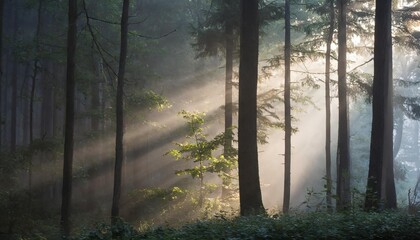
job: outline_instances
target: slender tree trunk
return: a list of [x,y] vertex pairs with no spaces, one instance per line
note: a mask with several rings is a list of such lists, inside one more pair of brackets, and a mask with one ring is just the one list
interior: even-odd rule
[[346,68],[347,60],[346,56],[347,46],[346,42],[347,38],[346,27],[347,29],[347,0],[338,0],[338,18],[339,16],[338,25],[338,86],[339,108],[338,150],[337,157],[337,210],[347,210],[351,205],[350,180],[351,173],[350,172],[349,134],[348,115],[347,91]]
[[113,198],[111,216],[112,225],[116,223],[119,217],[119,206],[121,194],[122,170],[123,166],[124,152],[123,145],[124,125],[124,121],[123,117],[124,113],[123,109],[124,105],[124,101],[123,97],[124,91],[124,78],[126,62],[127,49],[128,41],[127,42],[128,25],[129,0],[124,0],[121,21],[121,41],[120,52],[119,65],[117,89],[117,101],[116,112],[117,116],[116,137],[116,154],[114,176],[114,183]]
[[[13,52],[12,51],[13,59],[12,65],[11,88],[12,86],[11,92],[12,90],[11,97],[11,120],[10,143],[10,148],[11,152],[15,152],[16,150],[17,132],[17,92],[18,70],[18,62],[17,55]],[[17,8],[19,8],[15,5],[13,25],[14,30],[13,31],[13,41],[17,41],[18,18],[18,13]]]
[[258,63],[259,32],[258,15],[258,0],[242,0],[241,5],[242,17],[240,46],[239,88],[239,99],[238,154],[239,185],[240,205],[240,211],[241,215],[249,215],[264,212],[261,193],[259,177],[258,155],[257,148],[257,95]]
[[292,131],[291,120],[291,98],[290,100],[291,90],[290,84],[291,76],[290,70],[291,58],[291,51],[290,20],[290,0],[285,0],[285,49],[284,47],[285,55],[285,73],[284,92],[285,124],[285,160],[284,183],[283,211],[284,213],[288,213],[290,207],[291,175],[291,135]]
[[[42,6],[43,0],[40,0],[39,3],[38,7],[37,26],[35,36],[35,41],[36,55],[34,61],[33,68],[33,72],[31,78],[32,81],[30,94],[29,113],[29,144],[32,145],[33,141],[33,121],[34,101],[36,85],[36,81],[38,73],[39,67],[38,65],[39,61],[39,42],[41,23]],[[32,188],[32,157],[29,157],[28,170],[28,185],[29,191],[31,194]]]
[[66,112],[65,121],[64,152],[63,175],[62,195],[61,218],[62,237],[67,239],[70,235],[71,220],[70,222],[71,210],[72,186],[72,175],[73,155],[74,141],[73,137],[74,133],[74,117],[75,83],[75,62],[76,44],[77,40],[76,36],[77,32],[77,0],[69,0],[68,19],[67,46],[67,64],[66,87]]
[[373,112],[369,169],[366,194],[365,209],[367,210],[387,208],[396,208],[396,196],[393,169],[393,91],[392,64],[392,45],[391,18],[392,0],[383,0],[381,1],[376,1],[375,24],[374,68],[373,97],[372,107]]
[[2,129],[3,125],[2,102],[2,96],[3,78],[3,24],[4,10],[4,6],[5,0],[0,0],[0,152],[2,149]]
[[18,71],[18,63],[16,58],[14,58],[14,61],[12,67],[12,76],[11,80],[12,86],[11,84],[12,89],[11,102],[11,124],[10,141],[11,143],[10,148],[11,152],[15,152],[16,150],[17,138],[17,91]]
[[404,116],[400,109],[399,111],[398,109],[398,115],[397,115],[395,131],[396,132],[394,140],[393,153],[393,160],[394,158],[394,161],[397,156],[400,149],[403,135],[404,123]]
[[[230,135],[225,138],[224,149],[224,155],[226,159],[230,159],[232,150],[232,134],[227,134],[232,132],[232,111],[233,107],[232,100],[232,90],[233,56],[234,47],[233,36],[233,25],[231,19],[227,19],[226,22],[225,37],[226,35],[226,64],[225,87],[225,134]],[[229,194],[229,187],[231,180],[227,177],[223,179],[222,194],[222,198],[226,198]],[[224,172],[228,176],[230,169],[225,169]]]
[[329,14],[329,29],[327,35],[326,63],[325,68],[325,97],[326,119],[326,143],[325,147],[326,161],[326,199],[327,209],[330,210],[332,209],[332,191],[331,154],[331,108],[330,85],[331,59],[331,47],[333,39],[335,17],[334,0],[327,0],[327,5],[328,3],[330,12]]

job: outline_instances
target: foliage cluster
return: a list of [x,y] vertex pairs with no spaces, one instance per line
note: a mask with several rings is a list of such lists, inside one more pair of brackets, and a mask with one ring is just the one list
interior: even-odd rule
[[227,189],[231,187],[230,185],[232,177],[230,173],[236,168],[237,162],[237,152],[235,148],[228,149],[227,156],[223,154],[216,156],[215,152],[223,146],[227,140],[233,140],[233,133],[231,129],[229,131],[219,134],[212,139],[208,141],[208,135],[204,132],[205,114],[198,112],[191,112],[183,110],[179,113],[186,121],[188,127],[187,142],[183,143],[176,143],[177,148],[170,150],[167,154],[172,156],[177,160],[183,159],[183,160],[192,162],[194,166],[174,172],[178,175],[190,175],[192,178],[200,180],[200,206],[205,195],[203,191],[205,190],[204,177],[204,173],[216,173],[222,179],[223,187]]
[[155,188],[139,189],[131,191],[126,206],[129,212],[125,219],[136,224],[139,229],[146,229],[150,226],[156,226],[167,225],[180,227],[181,225],[198,220],[209,219],[224,209],[234,208],[232,203],[226,200],[222,201],[217,197],[212,198],[208,197],[204,198],[202,204],[200,204],[200,195],[211,196],[215,191],[215,186],[206,185],[204,189],[204,193],[199,190],[194,190],[175,187],[166,189],[162,188]]
[[[307,214],[293,214],[277,216],[262,216],[240,217],[232,219],[228,219],[221,217],[206,221],[201,221],[178,228],[162,227],[145,231],[126,231],[121,239],[380,239],[384,238],[389,239],[415,239],[418,235],[420,231],[420,218],[417,216],[412,216],[397,212],[369,213],[364,212],[342,213],[337,213],[331,214],[323,212],[316,212]],[[88,240],[101,239],[110,239],[110,235],[102,234],[103,226],[88,234],[81,235],[80,239]],[[123,224],[118,230],[123,230],[129,228]]]

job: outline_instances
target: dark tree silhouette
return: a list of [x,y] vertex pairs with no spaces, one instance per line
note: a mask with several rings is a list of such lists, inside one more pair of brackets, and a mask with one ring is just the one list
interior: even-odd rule
[[4,8],[4,0],[0,0],[0,149],[1,151],[2,143],[2,137],[1,139],[2,133],[2,124],[3,126],[2,117],[2,100],[3,72],[3,60],[2,62],[3,56],[3,28]]
[[113,200],[112,204],[111,217],[112,224],[115,224],[118,219],[119,215],[119,207],[121,195],[122,181],[122,171],[124,155],[123,141],[124,133],[124,80],[126,61],[127,50],[128,40],[127,42],[128,34],[128,20],[129,4],[129,0],[124,0],[123,3],[121,22],[121,36],[119,64],[118,77],[117,82],[117,86],[116,123],[116,135],[115,158],[114,181]]
[[[17,94],[18,88],[17,84],[18,78],[18,57],[16,53],[12,53],[13,57],[11,75],[11,113],[10,140],[10,149],[11,153],[16,151],[17,131]],[[17,42],[18,41],[17,37],[18,27],[18,10],[17,3],[14,4],[16,4],[14,12],[13,29],[13,41]]]
[[[36,80],[38,75],[39,69],[39,49],[40,51],[39,44],[40,32],[42,23],[41,22],[41,17],[43,4],[43,0],[40,0],[39,2],[37,14],[38,14],[37,19],[37,25],[35,35],[35,48],[36,54],[33,65],[33,71],[31,77],[32,82],[31,83],[30,99],[29,106],[29,144],[32,145],[34,137],[33,136],[34,125],[33,121],[34,117],[34,104],[35,98]],[[28,184],[29,192],[33,191],[32,190],[32,158],[29,158],[28,169]]]
[[338,3],[338,87],[339,109],[339,118],[338,141],[337,164],[337,210],[346,210],[350,205],[351,200],[350,189],[350,163],[348,123],[347,83],[346,76],[346,68],[347,60],[346,56],[347,46],[346,42],[347,38],[346,27],[347,29],[347,0],[339,0]]
[[77,36],[77,0],[69,0],[68,17],[67,48],[67,62],[66,85],[66,106],[64,146],[63,180],[62,191],[61,222],[62,233],[63,238],[70,237],[70,221],[71,209],[72,187],[72,172],[73,158],[74,138],[73,140],[74,132],[74,118],[75,106],[74,102],[75,98],[75,59]]
[[264,212],[262,201],[259,177],[258,157],[257,146],[257,90],[258,68],[259,27],[258,20],[258,0],[241,0],[242,20],[240,38],[240,56],[239,79],[239,103],[238,136],[238,159],[239,181],[240,207],[240,211],[241,215],[249,215]]
[[374,66],[374,76],[372,106],[373,110],[370,155],[369,170],[366,194],[365,209],[368,210],[386,208],[396,208],[396,196],[393,169],[393,89],[392,66],[392,43],[391,22],[392,0],[383,0],[381,1],[376,1],[375,24]]
[[327,36],[327,42],[325,58],[326,58],[325,73],[325,97],[326,119],[326,143],[325,147],[326,159],[326,198],[327,208],[331,210],[332,204],[332,188],[331,165],[331,108],[330,85],[331,57],[331,47],[333,39],[335,23],[335,15],[334,0],[326,0],[326,4],[329,8],[329,24]]
[[285,0],[285,45],[284,49],[285,55],[285,77],[284,88],[285,126],[285,159],[284,182],[283,212],[286,213],[289,211],[290,203],[291,172],[291,136],[292,132],[291,119],[291,88],[290,83],[291,73],[290,69],[291,61],[291,41],[290,30],[291,26],[290,21],[290,0]]

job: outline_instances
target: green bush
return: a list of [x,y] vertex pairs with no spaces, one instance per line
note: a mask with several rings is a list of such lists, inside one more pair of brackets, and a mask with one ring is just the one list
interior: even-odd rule
[[[338,213],[313,212],[313,213],[282,215],[274,217],[266,216],[237,217],[233,219],[229,219],[222,217],[215,218],[211,220],[199,221],[179,228],[161,227],[140,232],[136,231],[125,231],[130,233],[122,239],[133,239],[137,240],[144,239],[188,239],[192,240],[197,239],[203,240],[208,239],[258,239],[417,239],[420,233],[420,218],[418,217],[398,212],[368,213],[364,212]],[[101,234],[99,238],[79,238],[82,239],[112,239],[110,238],[103,238]],[[103,230],[97,229],[92,232],[99,232]],[[89,236],[97,236],[93,234]]]

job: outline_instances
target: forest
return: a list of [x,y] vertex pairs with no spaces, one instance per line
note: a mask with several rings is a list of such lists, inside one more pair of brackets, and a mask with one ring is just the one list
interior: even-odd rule
[[145,0],[0,0],[0,239],[362,239],[418,239],[420,233],[420,0],[414,0]]

